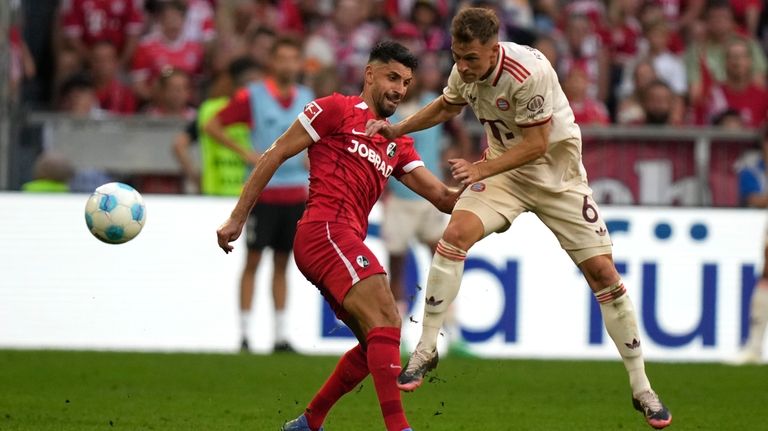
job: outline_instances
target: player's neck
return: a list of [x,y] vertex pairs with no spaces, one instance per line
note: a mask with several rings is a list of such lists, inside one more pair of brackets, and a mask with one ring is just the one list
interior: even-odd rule
[[384,118],[377,110],[371,96],[364,91],[359,96],[368,107],[369,110],[373,113],[374,117],[378,119],[382,119]]
[[499,55],[497,51],[494,57],[493,62],[492,60],[491,65],[487,71],[480,79],[480,81],[483,81],[487,79],[492,73],[495,69],[497,65],[499,59]]

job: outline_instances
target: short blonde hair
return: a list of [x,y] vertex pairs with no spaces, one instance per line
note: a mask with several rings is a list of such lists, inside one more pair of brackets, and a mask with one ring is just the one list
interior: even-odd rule
[[451,26],[451,34],[454,41],[461,43],[470,43],[474,40],[479,40],[480,43],[485,44],[492,38],[498,36],[499,26],[499,20],[493,10],[484,8],[471,7],[463,9],[453,18]]

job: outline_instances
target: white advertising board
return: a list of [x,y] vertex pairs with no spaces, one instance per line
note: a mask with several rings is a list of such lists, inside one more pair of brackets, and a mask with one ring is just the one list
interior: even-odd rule
[[[233,199],[147,195],[147,225],[137,239],[122,245],[105,245],[88,234],[83,218],[86,195],[31,195],[4,193],[0,195],[0,348],[114,349],[164,351],[235,351],[239,346],[237,288],[244,257],[244,243],[239,239],[233,254],[226,255],[216,246],[215,231],[234,205]],[[761,264],[766,215],[756,210],[607,207],[601,209],[614,240],[614,258],[636,307],[646,356],[658,360],[724,360],[733,356],[745,334],[749,294]],[[599,310],[580,274],[554,238],[535,216],[523,214],[506,233],[489,236],[470,251],[455,312],[464,336],[476,354],[487,357],[616,358],[616,351],[602,326]],[[291,265],[289,276],[288,318],[291,341],[300,352],[315,354],[339,354],[355,342],[338,324],[314,287]],[[273,342],[269,254],[265,254],[258,276],[250,337],[254,350],[268,353]],[[407,276],[411,285],[424,285],[430,260],[427,249],[415,246]],[[371,231],[367,243],[386,266],[386,254],[377,233],[382,211],[377,205],[371,217]],[[406,318],[403,340],[411,347],[419,335],[419,325]],[[415,290],[411,314],[417,322],[421,317],[424,291]]]

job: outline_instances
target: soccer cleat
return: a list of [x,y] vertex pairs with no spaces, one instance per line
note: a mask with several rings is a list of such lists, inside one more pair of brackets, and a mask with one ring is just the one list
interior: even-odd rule
[[[281,431],[314,431],[309,426],[306,418],[304,413],[297,418],[291,421],[287,422],[282,426]],[[323,427],[321,426],[317,431],[323,431]]]
[[753,350],[749,349],[745,349],[739,353],[737,357],[732,360],[727,362],[730,365],[757,365],[762,363],[762,354]]
[[240,348],[240,352],[243,353],[250,353],[249,343],[248,342],[247,338],[243,337],[241,341]]
[[418,344],[416,348],[398,377],[397,381],[397,385],[400,390],[408,392],[414,391],[421,385],[426,374],[437,367],[439,359],[438,351],[435,349],[430,352],[426,352],[420,351]]
[[274,344],[273,351],[276,353],[294,353],[296,352],[294,348],[288,342],[284,341],[282,342],[278,342]]
[[633,396],[633,404],[634,408],[644,414],[647,423],[652,427],[656,429],[662,429],[670,425],[672,420],[672,416],[668,409],[663,404],[657,394],[652,389],[639,394],[637,397]]

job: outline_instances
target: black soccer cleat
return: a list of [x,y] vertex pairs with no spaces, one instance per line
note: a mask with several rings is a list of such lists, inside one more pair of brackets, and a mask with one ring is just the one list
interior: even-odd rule
[[644,414],[647,423],[652,427],[656,429],[662,429],[670,425],[672,420],[672,416],[668,409],[664,406],[659,397],[652,389],[639,394],[637,397],[633,397],[633,405],[635,409]]
[[408,392],[412,392],[421,385],[426,374],[437,367],[439,360],[439,356],[436,348],[430,352],[420,351],[418,344],[416,348],[398,377],[397,381],[397,385],[400,390]]
[[249,343],[248,342],[247,338],[243,337],[241,340],[240,347],[240,352],[243,353],[250,353]]
[[283,342],[279,342],[274,344],[273,351],[276,353],[296,353],[296,351],[288,342],[284,341]]

